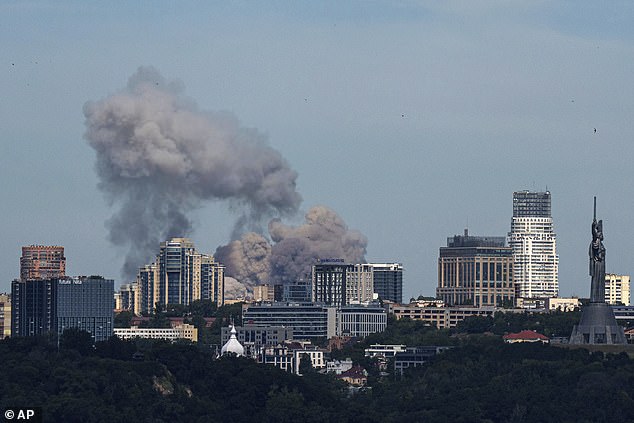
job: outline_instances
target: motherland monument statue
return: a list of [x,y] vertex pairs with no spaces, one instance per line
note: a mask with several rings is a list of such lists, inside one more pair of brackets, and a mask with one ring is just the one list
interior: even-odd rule
[[612,308],[605,301],[605,264],[606,252],[603,242],[604,237],[602,220],[596,221],[596,197],[594,197],[594,216],[592,224],[592,240],[589,247],[589,273],[591,280],[590,303],[584,306],[579,324],[574,327],[568,343],[573,344],[627,344],[623,328],[617,324]]

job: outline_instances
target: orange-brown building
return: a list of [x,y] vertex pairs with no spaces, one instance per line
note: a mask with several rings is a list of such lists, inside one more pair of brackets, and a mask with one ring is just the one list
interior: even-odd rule
[[44,279],[64,277],[66,260],[64,254],[64,247],[58,246],[53,246],[31,245],[22,247],[22,255],[20,258],[20,278],[23,282],[29,279]]

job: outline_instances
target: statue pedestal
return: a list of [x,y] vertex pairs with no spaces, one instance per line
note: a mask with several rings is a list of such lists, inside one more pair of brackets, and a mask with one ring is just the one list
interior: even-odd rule
[[579,324],[575,326],[570,337],[569,344],[627,344],[623,328],[617,324],[612,308],[604,302],[598,303],[591,303],[583,308],[582,315]]

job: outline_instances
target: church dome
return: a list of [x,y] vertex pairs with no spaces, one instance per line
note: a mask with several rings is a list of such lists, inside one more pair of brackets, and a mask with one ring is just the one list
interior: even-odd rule
[[244,348],[236,338],[236,332],[235,327],[233,324],[231,327],[231,335],[229,340],[224,345],[221,350],[221,356],[229,353],[234,354],[238,356],[244,356]]

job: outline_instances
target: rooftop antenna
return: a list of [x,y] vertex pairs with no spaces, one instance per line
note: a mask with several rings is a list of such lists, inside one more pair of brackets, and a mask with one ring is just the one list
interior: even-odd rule
[[594,207],[593,220],[596,221],[596,196],[594,196]]

